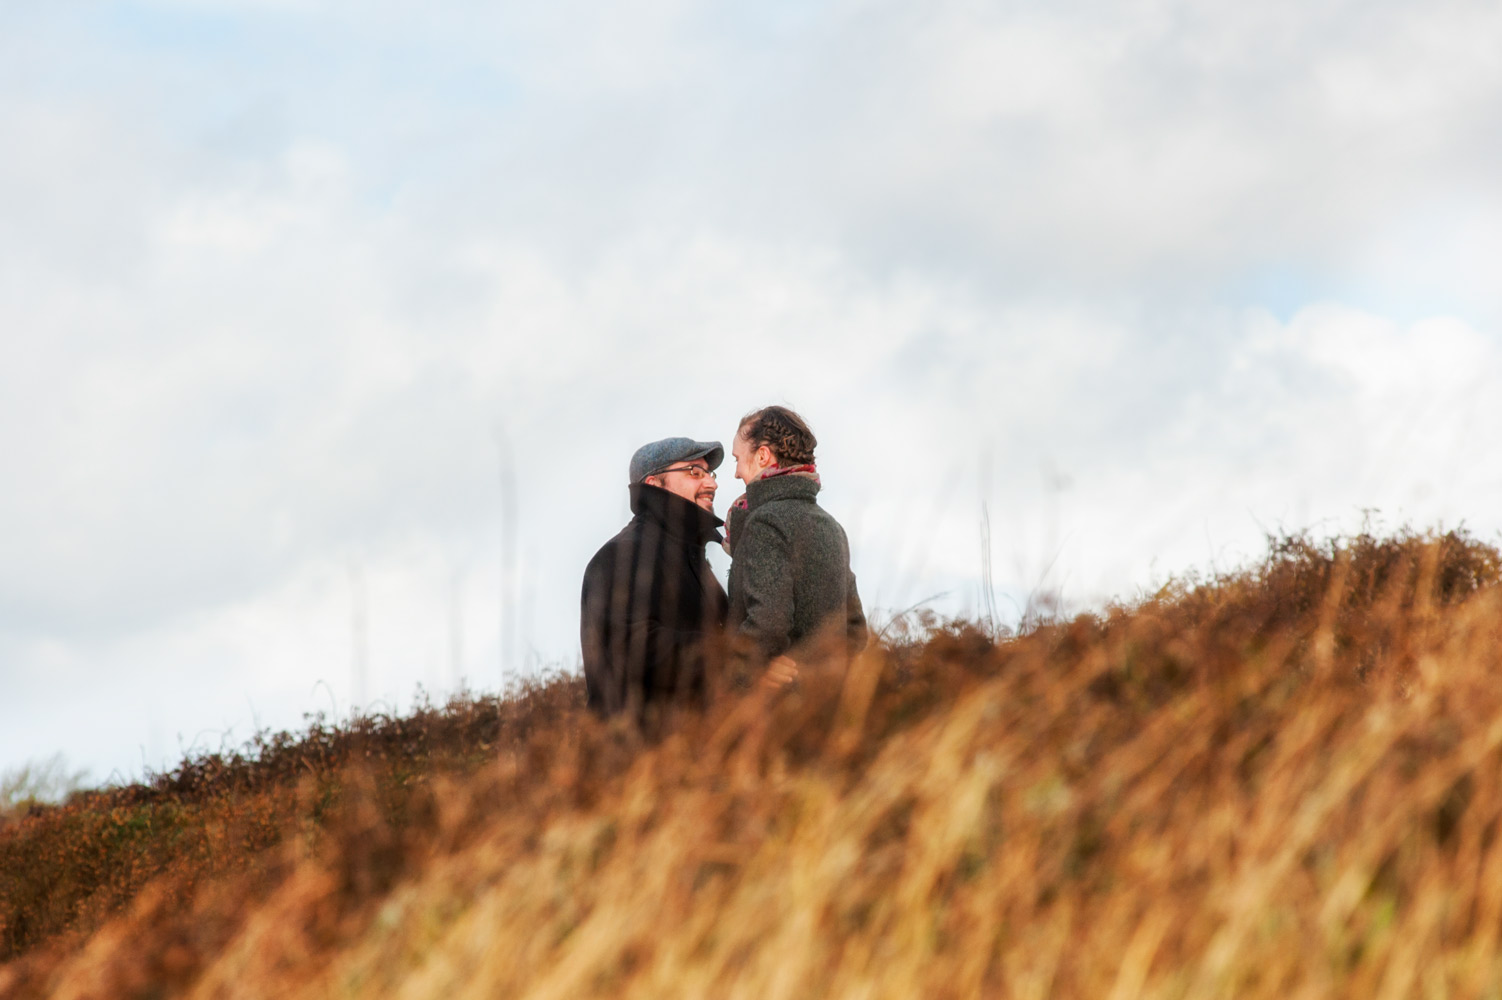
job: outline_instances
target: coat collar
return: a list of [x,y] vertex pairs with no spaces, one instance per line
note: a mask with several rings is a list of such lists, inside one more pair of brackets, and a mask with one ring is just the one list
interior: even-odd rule
[[748,485],[746,492],[747,509],[754,509],[764,503],[786,500],[797,500],[814,502],[821,487],[816,479],[798,475],[786,475],[767,479],[760,479]]
[[629,487],[631,510],[636,516],[652,520],[666,529],[669,534],[687,538],[699,544],[722,541],[717,529],[725,523],[711,512],[663,488],[637,482]]

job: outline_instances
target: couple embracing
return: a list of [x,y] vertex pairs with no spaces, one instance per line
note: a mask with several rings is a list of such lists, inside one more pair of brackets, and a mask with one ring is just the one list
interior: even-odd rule
[[[799,662],[815,656],[849,656],[866,645],[867,628],[850,563],[848,540],[839,523],[816,503],[820,482],[815,463],[816,439],[801,417],[786,407],[769,405],[742,418],[732,446],[736,477],[746,483],[745,495],[730,506],[723,521],[714,512],[718,468],[725,458],[722,444],[674,437],[642,446],[630,460],[631,522],[597,552],[586,569],[582,595],[581,640],[589,707],[602,716],[626,715],[641,722],[671,706],[703,704],[719,675],[753,679],[766,688],[782,687],[797,678]],[[728,596],[712,573],[703,551],[710,542],[721,543],[732,556]]]

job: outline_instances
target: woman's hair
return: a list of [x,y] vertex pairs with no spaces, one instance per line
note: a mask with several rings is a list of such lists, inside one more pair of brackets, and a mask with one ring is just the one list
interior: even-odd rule
[[752,411],[742,418],[738,430],[748,441],[757,446],[766,445],[772,452],[781,466],[813,464],[817,440],[805,421],[795,412],[785,407],[773,405]]

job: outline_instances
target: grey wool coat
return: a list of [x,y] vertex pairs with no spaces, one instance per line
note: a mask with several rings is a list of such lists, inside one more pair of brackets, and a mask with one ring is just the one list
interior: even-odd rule
[[747,509],[735,513],[732,564],[729,577],[729,628],[749,651],[764,660],[789,652],[827,627],[843,629],[848,654],[861,650],[867,643],[867,626],[850,563],[849,546],[844,530],[817,502],[818,480],[800,475],[783,475],[750,483],[746,493]]

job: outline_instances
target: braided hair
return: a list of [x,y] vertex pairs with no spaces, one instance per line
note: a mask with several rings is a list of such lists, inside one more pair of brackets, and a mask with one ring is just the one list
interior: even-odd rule
[[817,440],[805,421],[795,412],[785,407],[774,405],[752,411],[742,418],[738,430],[755,446],[767,445],[781,466],[792,466],[812,464]]

